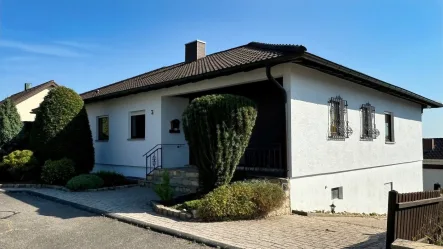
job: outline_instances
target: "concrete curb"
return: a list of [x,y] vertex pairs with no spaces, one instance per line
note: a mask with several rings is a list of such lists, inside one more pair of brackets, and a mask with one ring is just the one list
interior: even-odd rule
[[93,213],[117,220],[125,223],[141,227],[180,238],[205,244],[206,245],[219,248],[234,249],[243,249],[240,247],[234,246],[220,242],[209,239],[204,238],[197,235],[182,232],[166,227],[142,221],[132,218],[124,216],[117,214],[111,213],[107,211],[95,208],[51,196],[36,192],[32,190],[16,189],[0,189],[0,192],[7,193],[25,193],[62,204]]
[[37,189],[43,188],[54,189],[63,191],[68,192],[96,192],[100,191],[117,190],[125,188],[137,187],[140,185],[138,184],[130,184],[117,186],[109,187],[105,187],[94,189],[88,189],[80,191],[72,191],[69,189],[63,186],[44,184],[0,184],[0,189],[3,188],[39,188]]

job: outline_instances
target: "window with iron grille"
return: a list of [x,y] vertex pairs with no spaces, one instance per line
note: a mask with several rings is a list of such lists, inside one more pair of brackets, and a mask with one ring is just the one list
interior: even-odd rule
[[328,103],[329,103],[329,113],[330,111],[329,120],[329,138],[334,139],[341,139],[348,138],[352,133],[352,129],[348,126],[347,105],[347,101],[342,99],[339,95],[330,99]]
[[366,103],[361,106],[361,122],[362,126],[361,133],[361,139],[367,140],[371,140],[376,139],[379,135],[380,133],[378,129],[376,129],[375,118],[375,107],[370,104],[371,103]]

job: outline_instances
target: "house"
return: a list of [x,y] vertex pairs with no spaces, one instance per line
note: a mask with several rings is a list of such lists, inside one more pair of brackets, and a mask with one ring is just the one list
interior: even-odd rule
[[392,189],[402,192],[421,191],[423,187],[422,177],[422,113],[425,108],[442,108],[442,104],[307,52],[305,47],[297,45],[279,45],[254,42],[206,56],[206,43],[198,40],[185,45],[185,57],[183,62],[153,70],[82,94],[87,109],[93,136],[95,140],[96,170],[114,170],[129,176],[144,177],[157,167],[169,168],[182,167],[194,161],[186,143],[180,122],[184,110],[192,99],[203,95],[215,93],[228,93],[246,96],[258,104],[258,117],[248,148],[236,171],[248,175],[281,177],[289,180],[291,209],[307,211],[330,210],[332,203],[336,206],[335,211],[386,213],[388,191]]
[[44,98],[52,88],[59,86],[52,80],[41,84],[34,87],[32,87],[30,83],[25,83],[24,90],[8,97],[12,100],[16,107],[21,118],[21,122],[33,122],[35,119],[35,113],[32,111],[39,107]]
[[443,186],[443,138],[424,138],[423,141],[423,186],[424,190],[434,190],[434,184],[440,184],[440,186]]

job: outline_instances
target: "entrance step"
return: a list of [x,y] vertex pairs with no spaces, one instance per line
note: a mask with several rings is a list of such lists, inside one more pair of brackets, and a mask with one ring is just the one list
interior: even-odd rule
[[192,166],[187,167],[173,168],[161,169],[157,169],[149,175],[147,176],[146,180],[140,180],[139,184],[143,186],[153,187],[157,184],[160,184],[162,181],[162,176],[166,170],[169,172],[170,180],[170,184],[176,193],[182,194],[193,193],[197,192],[199,184],[198,183],[198,170]]

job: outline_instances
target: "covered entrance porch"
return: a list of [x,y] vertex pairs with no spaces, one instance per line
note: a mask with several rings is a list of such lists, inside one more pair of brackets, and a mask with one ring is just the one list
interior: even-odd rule
[[[286,114],[284,96],[281,90],[273,83],[266,80],[257,82],[238,85],[178,95],[172,96],[163,96],[161,109],[162,113],[162,135],[162,144],[158,145],[145,154],[146,160],[146,174],[149,175],[157,168],[181,168],[186,165],[193,165],[194,161],[193,154],[184,137],[181,121],[182,113],[191,101],[199,97],[210,94],[232,94],[247,97],[255,102],[258,110],[258,114],[255,126],[253,130],[249,144],[236,170],[235,178],[239,179],[259,177],[264,176],[283,177],[287,177],[287,163]],[[282,78],[276,80],[282,85]]]

